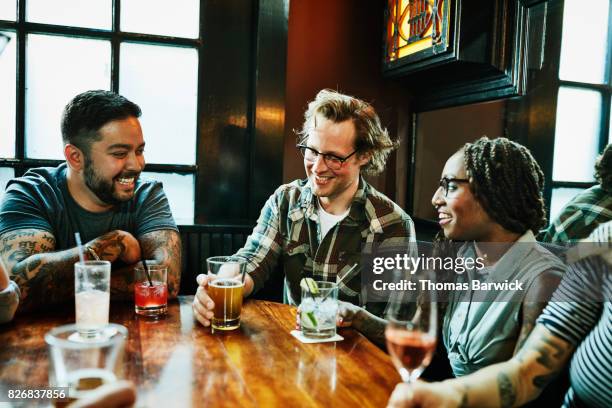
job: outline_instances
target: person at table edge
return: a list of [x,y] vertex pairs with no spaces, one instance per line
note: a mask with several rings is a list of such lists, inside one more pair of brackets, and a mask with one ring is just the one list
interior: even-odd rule
[[[307,179],[280,186],[268,200],[262,210],[256,226],[244,246],[234,255],[247,259],[244,296],[250,295],[263,287],[279,263],[284,267],[285,301],[291,304],[298,304],[301,296],[300,281],[303,277],[312,277],[316,280],[339,281],[340,307],[338,325],[352,326],[380,345],[384,340],[384,313],[387,302],[366,302],[361,293],[361,274],[372,272],[350,267],[361,260],[362,244],[369,243],[404,246],[413,256],[416,248],[413,222],[401,208],[366,182],[361,174],[379,174],[383,169],[388,155],[397,145],[389,136],[372,106],[356,98],[329,90],[322,90],[308,106],[297,146],[303,156]],[[206,292],[207,276],[201,275],[196,278],[199,285],[193,305],[195,316],[204,326],[209,326],[214,305]]]
[[0,254],[13,281],[18,285],[20,292],[20,305],[18,313],[69,300],[74,294],[73,264],[79,261],[79,250],[76,245],[75,233],[79,232],[84,243],[84,255],[87,260],[101,259],[114,263],[111,278],[111,299],[133,297],[133,266],[142,259],[153,260],[168,267],[168,295],[175,298],[179,288],[181,257],[180,237],[161,183],[154,181],[144,181],[139,178],[145,166],[144,153],[145,144],[139,120],[142,111],[136,104],[117,94],[107,91],[97,90],[82,93],[73,98],[64,109],[61,122],[65,162],[54,168],[35,168],[8,182],[5,196],[0,206]]
[[419,407],[423,408],[452,407],[507,407],[522,406],[536,398],[557,377],[569,366],[569,387],[561,407],[612,407],[612,363],[612,331],[610,327],[612,319],[612,221],[600,225],[584,240],[587,251],[576,248],[568,252],[569,266],[551,300],[537,319],[536,326],[516,354],[508,360],[485,367],[469,375],[440,382],[427,383],[419,380],[411,384],[398,384],[391,396],[387,407],[398,408]]

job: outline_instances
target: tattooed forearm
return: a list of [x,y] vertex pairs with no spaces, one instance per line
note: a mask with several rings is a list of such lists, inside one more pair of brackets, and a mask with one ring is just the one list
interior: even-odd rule
[[497,377],[497,381],[500,400],[500,406],[503,408],[508,408],[513,407],[516,401],[517,394],[514,386],[511,379],[507,374],[502,371],[498,373]]
[[55,238],[49,232],[38,230],[19,230],[3,235],[0,239],[3,250],[2,256],[7,266],[10,278],[18,284],[21,290],[20,303],[20,311],[25,311],[37,308],[43,304],[52,304],[71,297],[73,293],[73,285],[67,285],[66,280],[72,282],[71,270],[74,263],[78,258],[78,253],[74,251],[49,252],[55,250]]
[[126,234],[121,231],[115,230],[107,233],[87,243],[87,245],[91,247],[100,258],[104,260],[108,260],[112,262],[118,258],[126,249],[126,244],[123,242],[126,238]]
[[176,297],[178,293],[180,285],[181,263],[181,243],[179,234],[175,231],[169,230],[152,231],[139,237],[139,241],[142,249],[142,259],[151,259],[156,261],[156,263],[165,265],[168,269],[167,275],[169,296]]
[[[22,312],[71,299],[74,294],[73,273],[74,263],[79,261],[79,252],[77,247],[61,251],[55,252],[56,242],[54,236],[46,231],[31,229],[10,232],[0,237],[1,256],[5,262],[10,278],[17,283],[21,291],[19,312]],[[113,262],[120,257],[125,257],[126,248],[132,252],[131,258],[139,259],[140,248],[135,238],[123,231],[112,231],[87,243],[95,247],[100,258]]]
[[523,393],[527,396],[528,400],[536,397],[564,368],[573,351],[574,347],[569,343],[556,336],[542,325],[538,324],[534,329],[524,345],[514,359],[520,364],[521,370],[520,380]]
[[489,406],[511,407],[516,406],[521,406],[536,398],[542,390],[541,386],[546,385],[553,373],[562,369],[565,365],[573,350],[571,345],[553,334],[542,325],[537,325],[517,355],[507,361],[485,367],[469,375],[442,382],[456,390],[456,403],[463,407],[468,406],[478,407]]
[[563,356],[565,350],[562,345],[548,338],[545,337],[540,339],[541,342],[535,346],[535,350],[540,354],[536,361],[545,367],[552,370],[558,367],[558,362]]

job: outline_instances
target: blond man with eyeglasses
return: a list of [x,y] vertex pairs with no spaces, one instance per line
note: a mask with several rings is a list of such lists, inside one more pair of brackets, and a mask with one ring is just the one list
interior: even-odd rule
[[[284,279],[285,300],[291,304],[300,304],[300,280],[305,277],[328,281],[339,282],[339,296],[341,303],[338,324],[342,326],[352,326],[380,345],[384,340],[384,302],[369,303],[361,292],[362,277],[362,267],[352,268],[356,264],[361,265],[362,245],[366,243],[393,243],[398,245],[416,243],[413,222],[402,209],[367,183],[362,175],[380,173],[384,168],[388,155],[397,145],[389,137],[373,107],[362,100],[330,90],[322,90],[308,106],[297,147],[303,156],[306,178],[280,186],[265,204],[256,226],[244,247],[234,255],[247,259],[247,276],[245,282],[245,296],[249,296],[262,288],[269,279]],[[210,325],[214,305],[206,290],[207,277],[200,275],[197,279],[199,285],[193,305],[196,317],[203,326]],[[283,276],[272,276],[279,263],[284,268]]]

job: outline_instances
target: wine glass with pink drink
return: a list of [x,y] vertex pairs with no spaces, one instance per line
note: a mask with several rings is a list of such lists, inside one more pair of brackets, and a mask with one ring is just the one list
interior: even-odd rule
[[385,331],[385,337],[389,354],[404,383],[414,382],[431,362],[437,341],[437,307],[435,291],[422,287],[421,280],[435,281],[433,272],[423,272],[418,279],[413,279],[416,283],[414,290],[406,290],[393,293],[386,315],[388,322]]

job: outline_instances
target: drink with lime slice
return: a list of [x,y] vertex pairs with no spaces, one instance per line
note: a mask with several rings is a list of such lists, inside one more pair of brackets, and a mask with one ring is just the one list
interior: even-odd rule
[[304,278],[301,283],[302,295],[300,307],[300,324],[302,332],[305,337],[315,338],[319,339],[333,337],[336,333],[336,319],[338,311],[338,288],[336,284],[332,282],[317,282],[310,278]]

